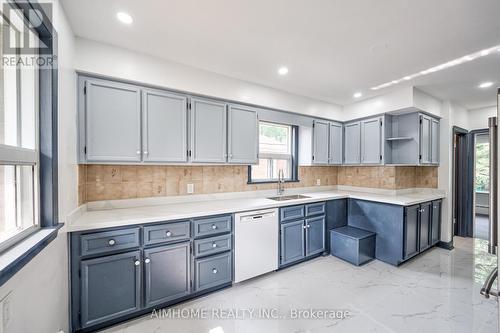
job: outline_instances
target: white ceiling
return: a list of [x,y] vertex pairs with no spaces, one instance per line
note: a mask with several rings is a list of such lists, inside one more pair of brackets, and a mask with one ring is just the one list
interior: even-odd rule
[[[371,87],[423,70],[471,53],[500,44],[500,0],[386,0],[382,1],[364,0],[210,0],[151,0],[147,1],[129,0],[61,0],[76,35],[153,55],[162,58],[287,91],[343,105],[353,102],[352,93],[362,91],[366,97],[384,93],[389,89],[370,91]],[[440,98],[453,100],[468,108],[474,108],[496,104],[496,89],[480,90],[476,87],[480,81],[491,80],[500,84],[500,51],[481,59],[406,82]],[[125,11],[132,15],[134,23],[127,27],[114,19],[117,11]],[[287,65],[290,71],[287,76],[282,77],[277,74],[277,67]]]

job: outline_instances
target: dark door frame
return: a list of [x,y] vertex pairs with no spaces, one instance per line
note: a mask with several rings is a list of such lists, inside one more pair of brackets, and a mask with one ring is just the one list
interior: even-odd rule
[[452,211],[453,231],[453,235],[464,237],[473,237],[473,173],[473,141],[470,132],[454,125],[453,130],[453,182],[452,186],[453,200]]
[[471,161],[472,167],[471,165],[472,175],[472,210],[471,215],[472,213],[472,228],[474,228],[476,202],[475,201],[476,197],[475,188],[475,168],[476,156],[475,151],[476,153],[476,146],[475,148],[476,142],[476,135],[489,135],[489,130],[488,128],[485,128],[481,129],[471,130],[469,133],[471,137],[470,139],[471,143]]

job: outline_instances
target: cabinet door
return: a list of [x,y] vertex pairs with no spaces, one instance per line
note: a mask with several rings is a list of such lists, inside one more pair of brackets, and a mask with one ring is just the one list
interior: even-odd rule
[[439,151],[440,137],[439,120],[435,119],[431,119],[431,163],[434,164],[439,164]]
[[420,226],[419,247],[419,251],[422,251],[430,247],[430,232],[431,228],[432,206],[432,202],[421,203],[420,214]]
[[130,252],[81,261],[81,323],[82,327],[90,326],[132,313],[140,309],[141,281],[140,251],[134,251]]
[[305,221],[306,233],[305,238],[306,257],[321,253],[325,250],[325,216],[319,216],[319,217],[307,219]]
[[382,133],[381,129],[382,127],[382,119],[379,117],[375,118],[369,119],[361,121],[361,164],[380,164],[382,161],[381,145]]
[[344,124],[344,164],[359,164],[360,162],[360,122],[356,122],[352,123]]
[[329,164],[338,165],[342,164],[343,145],[342,134],[342,124],[330,123],[329,138]]
[[431,118],[424,115],[420,115],[420,164],[427,164],[431,163],[431,131],[432,133],[431,125]]
[[187,162],[187,97],[180,95],[155,92],[156,91],[143,91],[143,123],[142,127],[143,147],[143,160],[147,162]]
[[419,215],[420,205],[411,206],[405,207],[404,232],[404,248],[403,259],[407,259],[415,255],[419,252],[419,242],[418,238],[419,232]]
[[298,221],[281,224],[280,229],[280,244],[281,248],[280,261],[280,265],[285,265],[300,260],[304,258],[304,223],[303,219]]
[[329,160],[329,151],[328,147],[329,139],[329,122],[325,121],[315,120],[313,122],[313,158],[312,160],[314,164],[328,164]]
[[228,163],[237,163],[254,164],[258,163],[258,118],[257,111],[247,108],[231,105],[228,112]]
[[225,163],[227,155],[226,144],[227,139],[226,130],[226,104],[218,102],[199,99],[192,99],[191,104],[192,109],[191,116],[191,162],[219,163]]
[[190,242],[185,242],[180,244],[165,246],[144,250],[145,280],[145,306],[147,307],[156,305],[170,301],[187,295],[191,292],[190,283],[191,276],[190,273]]
[[437,200],[432,202],[432,208],[431,229],[431,238],[430,236],[431,245],[434,245],[438,243],[440,239],[440,235],[441,213],[441,208],[442,202],[441,200]]
[[137,162],[141,161],[140,115],[141,111],[139,89],[129,85],[100,81],[86,80],[85,85],[85,106],[86,160],[90,162],[116,161],[129,162]]

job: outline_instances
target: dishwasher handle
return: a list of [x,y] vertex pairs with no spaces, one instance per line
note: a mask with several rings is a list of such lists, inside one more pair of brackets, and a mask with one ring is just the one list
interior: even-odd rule
[[257,221],[262,220],[266,218],[271,218],[277,215],[275,211],[271,211],[269,212],[264,212],[251,215],[241,216],[240,221],[242,222],[246,222]]

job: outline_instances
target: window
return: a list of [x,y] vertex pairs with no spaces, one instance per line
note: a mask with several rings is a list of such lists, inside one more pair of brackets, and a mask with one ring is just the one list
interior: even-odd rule
[[37,49],[39,44],[38,33],[28,27],[20,11],[12,10],[8,14],[0,12],[0,37],[10,34],[8,39],[0,38],[0,53],[2,57],[2,63],[0,73],[0,239],[0,252],[27,235],[37,230],[39,226],[39,192],[38,188],[39,180],[39,154],[38,143],[39,69],[35,63],[26,63],[21,52],[13,54],[4,54],[4,49],[2,44],[8,40],[11,48],[21,49],[27,41],[30,47]]
[[483,135],[476,135],[475,154],[475,191],[488,193],[490,184],[489,175],[489,134]]
[[250,166],[249,169],[249,183],[262,182],[268,182],[277,181],[278,177],[278,171],[283,169],[285,181],[297,181],[297,152],[298,128],[295,126],[260,121],[259,124],[259,164]]

